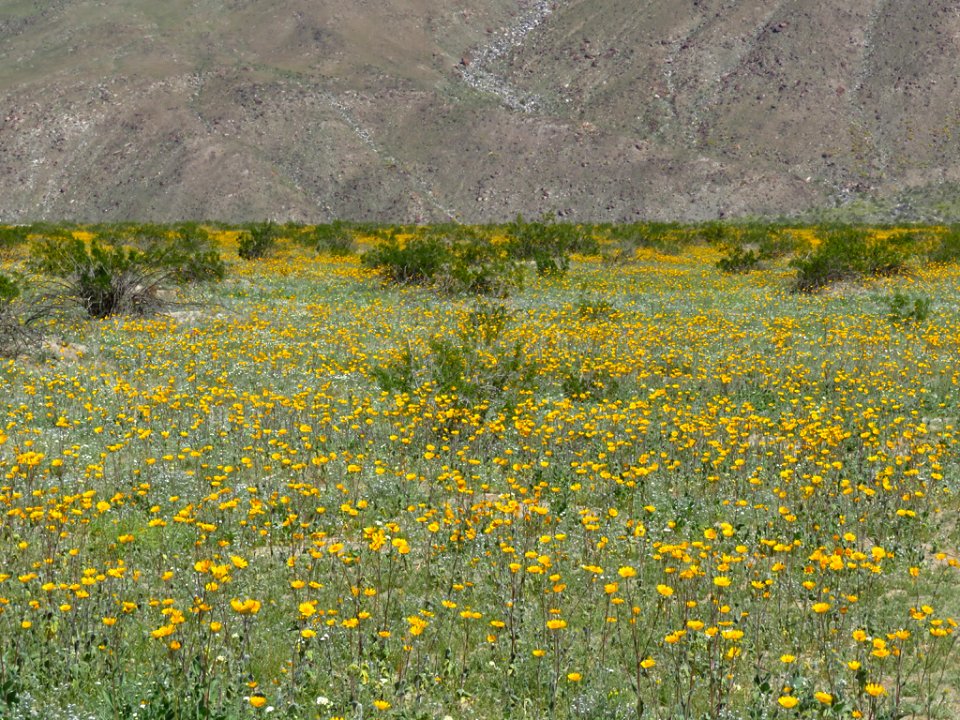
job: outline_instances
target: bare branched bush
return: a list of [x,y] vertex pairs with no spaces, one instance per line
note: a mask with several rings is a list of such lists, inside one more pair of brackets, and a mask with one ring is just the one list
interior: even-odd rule
[[43,285],[46,300],[61,307],[72,305],[78,307],[91,317],[102,318],[117,314],[147,315],[161,311],[167,303],[160,291],[165,287],[183,283],[188,278],[220,279],[223,267],[212,262],[208,251],[190,252],[168,243],[154,244],[139,248],[93,242],[89,244],[79,239],[46,239],[35,244],[32,249],[31,268],[47,277]]
[[38,347],[42,339],[42,334],[38,328],[39,322],[53,314],[49,303],[33,298],[23,298],[18,284],[6,275],[0,274],[0,357],[15,357],[32,348]]

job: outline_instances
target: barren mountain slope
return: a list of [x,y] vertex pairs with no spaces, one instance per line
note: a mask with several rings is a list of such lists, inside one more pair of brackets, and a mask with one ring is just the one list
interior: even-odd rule
[[740,214],[792,214],[861,199],[874,209],[934,217],[959,214],[954,191],[960,184],[960,13],[952,0],[556,0],[362,0],[190,1],[0,0],[0,222],[36,219],[276,219],[491,220],[549,212],[580,219],[701,218]]

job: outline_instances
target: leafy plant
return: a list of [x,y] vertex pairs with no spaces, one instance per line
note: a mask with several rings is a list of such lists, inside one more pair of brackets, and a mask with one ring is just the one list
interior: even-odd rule
[[756,269],[760,261],[760,255],[755,249],[745,249],[741,244],[733,244],[727,250],[727,254],[715,263],[717,268],[723,272],[730,273],[744,273]]
[[279,230],[273,222],[266,222],[252,225],[241,233],[238,239],[238,256],[245,260],[251,260],[265,258],[275,247],[279,234]]
[[416,358],[409,347],[398,353],[394,362],[373,369],[373,375],[383,391],[412,393],[428,387],[432,392],[456,397],[458,404],[473,407],[482,405],[486,408],[510,404],[521,390],[529,388],[536,376],[536,367],[526,358],[522,341],[509,341],[505,335],[511,317],[504,305],[481,303],[463,315],[454,337],[434,336],[427,341],[427,351]]
[[579,316],[585,319],[595,320],[610,317],[616,313],[616,308],[608,300],[598,297],[590,297],[584,296],[579,298],[575,308]]
[[907,294],[898,290],[891,296],[885,299],[888,319],[895,323],[910,322],[923,322],[928,318],[932,307],[932,300],[928,296]]
[[490,348],[481,353],[478,345],[454,341],[446,338],[434,338],[429,341],[428,365],[431,383],[441,392],[455,395],[469,405],[475,406],[482,403],[488,407],[492,404],[500,405],[517,391],[529,386],[536,374],[535,367],[526,360],[521,341]]
[[960,225],[952,225],[943,233],[939,237],[929,256],[931,261],[940,263],[957,262],[960,258]]
[[522,277],[519,265],[480,232],[464,226],[442,226],[403,240],[395,230],[387,238],[362,256],[362,263],[377,270],[388,281],[397,284],[431,285],[446,293],[468,293],[482,295],[505,296],[513,288],[519,285]]
[[708,242],[722,248],[725,254],[716,264],[717,268],[723,272],[732,273],[744,273],[758,269],[766,262],[793,255],[809,249],[809,245],[804,235],[787,227],[760,221],[751,221],[727,226],[715,222],[701,228],[700,233]]
[[225,277],[226,267],[224,262],[206,229],[195,223],[183,223],[170,229],[148,225],[135,226],[129,229],[129,244],[145,252],[152,262],[170,267],[172,271],[172,279],[179,284],[221,280]]
[[699,238],[708,244],[715,245],[719,245],[727,241],[731,235],[732,229],[724,223],[720,221],[714,221],[702,224],[697,230],[697,234]]
[[608,225],[599,226],[596,231],[604,233],[610,242],[610,247],[604,251],[604,258],[610,262],[624,262],[632,260],[640,248],[652,249],[664,253],[677,254],[687,239],[681,226],[676,223],[666,223],[650,222]]
[[25,350],[38,344],[42,336],[36,328],[39,321],[50,315],[50,306],[36,298],[24,299],[19,283],[12,278],[0,272],[0,356],[15,357]]
[[792,260],[790,264],[797,270],[795,289],[801,292],[813,292],[831,283],[846,279],[853,279],[864,276],[880,276],[897,274],[905,271],[914,240],[913,236],[905,235],[891,238],[879,239],[865,228],[841,227],[827,231],[821,243],[813,251]]
[[52,278],[47,288],[46,297],[78,306],[91,317],[102,318],[119,313],[148,314],[159,310],[164,304],[158,292],[163,285],[174,280],[178,273],[179,267],[162,248],[144,251],[133,248],[109,245],[94,241],[89,244],[79,239],[60,240],[46,239],[33,245],[31,265],[33,269]]
[[7,305],[17,298],[20,294],[19,286],[10,278],[0,273],[0,304]]
[[381,390],[388,393],[410,393],[416,388],[416,375],[417,369],[414,363],[413,355],[409,347],[401,351],[396,359],[383,365],[372,368],[371,373]]
[[534,261],[537,273],[542,276],[563,275],[569,270],[570,253],[593,254],[599,253],[599,243],[590,233],[585,231],[583,227],[564,223],[555,223],[545,217],[539,222],[526,222],[519,214],[516,219],[504,228],[508,239],[506,248],[511,258]]
[[756,238],[760,256],[766,260],[770,260],[797,254],[809,250],[809,241],[805,235],[790,228],[776,228],[770,229],[760,228]]
[[514,288],[519,287],[522,281],[522,268],[500,248],[481,233],[467,228],[460,228],[448,240],[451,252],[450,261],[441,276],[441,286],[448,291],[458,293],[463,292],[478,295],[505,296]]
[[303,235],[301,241],[311,246],[319,252],[335,256],[344,256],[352,254],[355,250],[355,243],[353,230],[348,224],[340,220],[336,220],[329,224],[316,225],[311,231]]
[[458,329],[458,334],[465,342],[490,346],[501,338],[511,320],[511,315],[507,307],[501,304],[481,301],[471,310],[465,316]]
[[13,226],[5,225],[0,225],[0,250],[8,250],[25,243],[27,240],[30,230],[30,226],[18,225]]
[[403,285],[412,284],[427,284],[433,281],[443,267],[450,262],[451,252],[446,243],[436,237],[415,237],[406,242],[401,242],[396,233],[392,233],[388,238],[362,256],[362,264],[375,269],[390,282]]

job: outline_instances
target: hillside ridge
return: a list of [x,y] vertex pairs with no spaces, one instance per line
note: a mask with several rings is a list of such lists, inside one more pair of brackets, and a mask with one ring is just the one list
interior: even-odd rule
[[701,219],[762,215],[940,222],[960,219],[960,14],[952,0],[907,1],[775,0],[559,0],[385,0],[379,3],[288,0],[267,3],[122,0],[108,6],[89,0],[10,1],[0,22],[0,223],[39,220],[282,220],[495,221],[548,214],[571,220]]

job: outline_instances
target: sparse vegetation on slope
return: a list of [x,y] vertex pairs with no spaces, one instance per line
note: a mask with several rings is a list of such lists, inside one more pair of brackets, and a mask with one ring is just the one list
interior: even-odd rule
[[331,0],[230,4],[131,1],[109,5],[82,0],[5,8],[0,34],[6,54],[1,65],[0,222],[52,219],[96,220],[205,218],[233,222],[262,220],[328,222],[336,218],[417,222],[505,222],[519,214],[577,221],[826,215],[851,222],[958,220],[957,67],[960,23],[951,0],[916,3],[741,3],[732,9],[717,0],[690,3],[656,0],[639,7],[614,0],[484,0],[477,2],[398,0],[349,5]]

